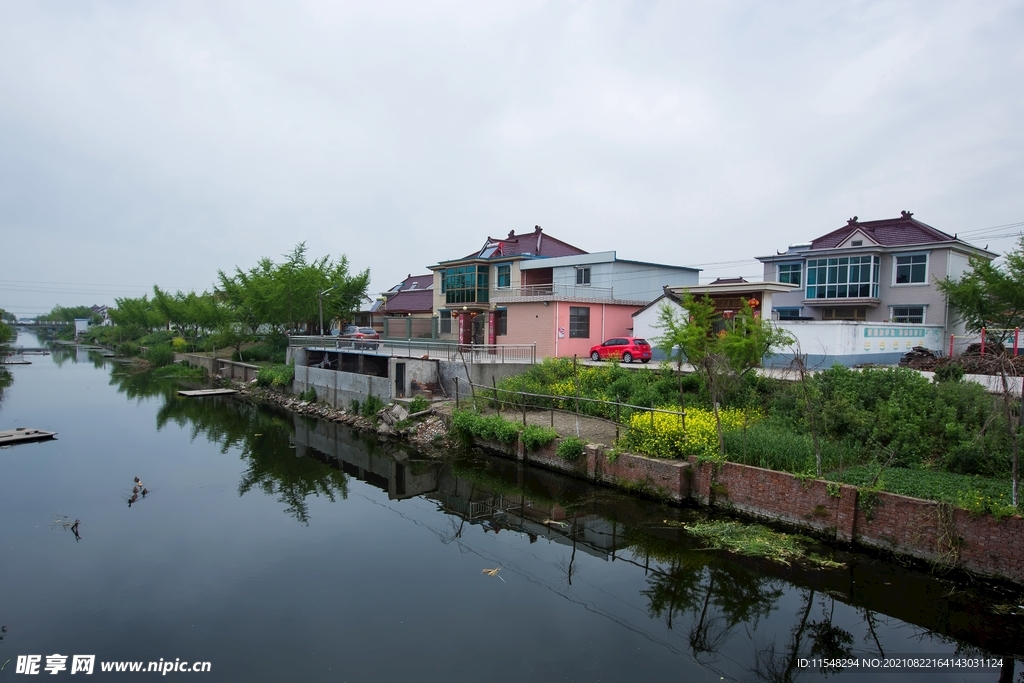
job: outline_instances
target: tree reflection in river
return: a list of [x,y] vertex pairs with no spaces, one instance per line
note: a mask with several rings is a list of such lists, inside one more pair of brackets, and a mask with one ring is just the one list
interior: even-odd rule
[[759,620],[772,612],[784,592],[782,582],[705,553],[676,544],[667,545],[652,538],[633,534],[629,548],[635,555],[644,557],[647,565],[653,557],[660,566],[651,571],[647,578],[648,586],[642,593],[649,601],[648,612],[653,617],[663,619],[670,630],[676,628],[680,615],[689,614],[685,633],[688,645],[694,657],[712,661],[737,626],[746,624],[748,629],[756,630]]
[[135,373],[114,368],[110,382],[130,398],[141,400],[146,397],[163,396],[164,402],[157,415],[158,430],[169,423],[190,428],[192,440],[202,436],[220,445],[222,454],[237,448],[248,465],[239,484],[239,496],[256,488],[286,504],[285,511],[307,526],[310,518],[307,498],[311,495],[322,496],[333,502],[348,495],[348,477],[333,463],[324,458],[295,456],[294,425],[289,417],[226,397],[187,398],[177,395],[178,385],[172,380],[162,380],[147,372]]

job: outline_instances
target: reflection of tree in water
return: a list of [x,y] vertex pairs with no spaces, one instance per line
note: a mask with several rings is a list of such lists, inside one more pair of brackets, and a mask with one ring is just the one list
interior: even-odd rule
[[[788,643],[781,650],[775,640],[756,653],[753,673],[758,679],[775,683],[788,683],[794,680],[802,670],[797,666],[806,639],[811,657],[827,660],[848,658],[852,656],[853,634],[832,624],[835,606],[834,598],[822,596],[819,603],[822,609],[822,620],[809,621],[816,594],[814,590],[805,590],[802,605],[798,613],[799,621],[793,626]],[[838,673],[840,669],[824,666],[819,669],[822,674]]]
[[12,385],[14,380],[13,375],[4,368],[0,368],[0,404],[3,400],[5,390]]
[[148,372],[135,373],[116,367],[111,374],[110,384],[134,400],[162,395],[164,402],[157,414],[157,429],[170,423],[189,428],[193,440],[201,436],[220,445],[222,454],[236,447],[248,465],[239,484],[240,496],[255,488],[284,502],[286,512],[305,524],[309,524],[309,512],[306,498],[311,495],[323,496],[332,502],[347,497],[347,476],[326,459],[296,456],[293,438],[294,430],[291,420],[251,405],[241,403],[225,397],[188,398],[177,395],[178,385],[174,380],[157,378]]
[[109,385],[117,388],[118,392],[126,394],[128,398],[137,400],[157,396],[163,396],[170,401],[175,397],[178,387],[174,380],[157,378],[151,372],[133,372],[126,368],[119,366],[115,366],[111,373]]
[[644,542],[631,544],[631,550],[649,559],[654,556],[661,565],[647,577],[648,588],[641,592],[648,600],[648,612],[653,617],[664,619],[670,630],[675,628],[681,616],[688,615],[686,633],[687,641],[694,656],[717,654],[737,626],[746,624],[755,629],[759,620],[770,613],[783,593],[780,580],[754,573],[744,567],[677,544],[661,549]]

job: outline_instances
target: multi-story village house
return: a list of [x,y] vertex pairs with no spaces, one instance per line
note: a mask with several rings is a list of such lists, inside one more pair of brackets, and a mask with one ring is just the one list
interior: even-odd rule
[[[813,365],[876,363],[897,363],[905,352],[920,346],[942,354],[959,338],[960,349],[967,344],[962,323],[937,284],[947,278],[957,280],[970,269],[970,257],[992,260],[996,254],[972,245],[913,218],[911,213],[904,210],[898,218],[862,222],[855,216],[845,226],[771,256],[757,257],[764,265],[764,280],[789,284],[794,289],[773,295],[771,314],[795,341],[794,347]],[[772,364],[785,364],[795,351],[791,349],[771,359]]]
[[429,267],[434,273],[434,309],[439,319],[440,336],[470,343],[536,344],[538,356],[588,355],[591,346],[612,336],[628,336],[632,327],[632,313],[662,294],[664,285],[696,285],[699,269],[620,259],[611,251],[592,254],[548,235],[537,225],[532,233],[509,233],[505,239],[487,238],[482,248],[469,255]]
[[899,218],[860,222],[855,216],[845,226],[814,239],[810,243],[791,246],[786,252],[757,258],[764,264],[764,280],[797,285],[795,290],[775,295],[772,304],[773,317],[779,320],[859,321],[925,324],[942,326],[947,335],[955,331],[956,319],[937,283],[948,277],[955,280],[968,270],[970,256],[992,260],[996,254],[974,246],[913,218],[913,213],[904,210]]

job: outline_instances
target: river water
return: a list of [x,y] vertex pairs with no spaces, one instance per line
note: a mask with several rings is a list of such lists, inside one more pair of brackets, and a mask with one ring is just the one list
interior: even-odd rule
[[[483,455],[454,455],[442,462],[343,428],[248,404],[232,397],[190,399],[177,396],[175,383],[128,373],[124,366],[90,351],[69,349],[9,369],[14,381],[0,398],[0,430],[23,426],[58,431],[58,440],[0,449],[0,680],[17,680],[18,656],[41,655],[40,676],[50,654],[68,655],[66,677],[74,654],[95,655],[94,677],[103,680],[147,679],[160,674],[103,673],[102,662],[210,662],[209,673],[169,672],[169,676],[215,681],[784,681],[852,678],[858,681],[905,681],[910,670],[879,668],[907,657],[937,658],[940,663],[1024,653],[1024,591],[940,576],[875,556],[818,548],[844,565],[827,571],[708,551],[678,525],[705,513],[670,507]],[[1003,656],[1003,664],[980,671],[953,667],[918,675],[916,681],[1024,681],[1024,663]],[[817,666],[813,659],[855,659],[860,666],[842,672]],[[134,477],[140,477],[149,493],[129,507]],[[23,332],[19,344],[35,347],[37,340]]]

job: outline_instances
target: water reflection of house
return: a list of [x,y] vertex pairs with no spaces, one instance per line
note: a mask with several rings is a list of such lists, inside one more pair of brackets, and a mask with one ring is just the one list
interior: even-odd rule
[[511,531],[569,546],[574,544],[582,552],[606,559],[624,545],[620,526],[594,513],[570,512],[557,503],[533,500],[522,494],[497,491],[475,479],[456,475],[450,466],[435,460],[411,459],[405,451],[386,453],[378,449],[375,442],[365,442],[356,431],[338,423],[318,421],[312,424],[296,414],[294,418],[296,457],[316,456],[337,462],[340,469],[348,475],[385,491],[392,500],[420,497],[435,501],[443,510],[489,532]]

